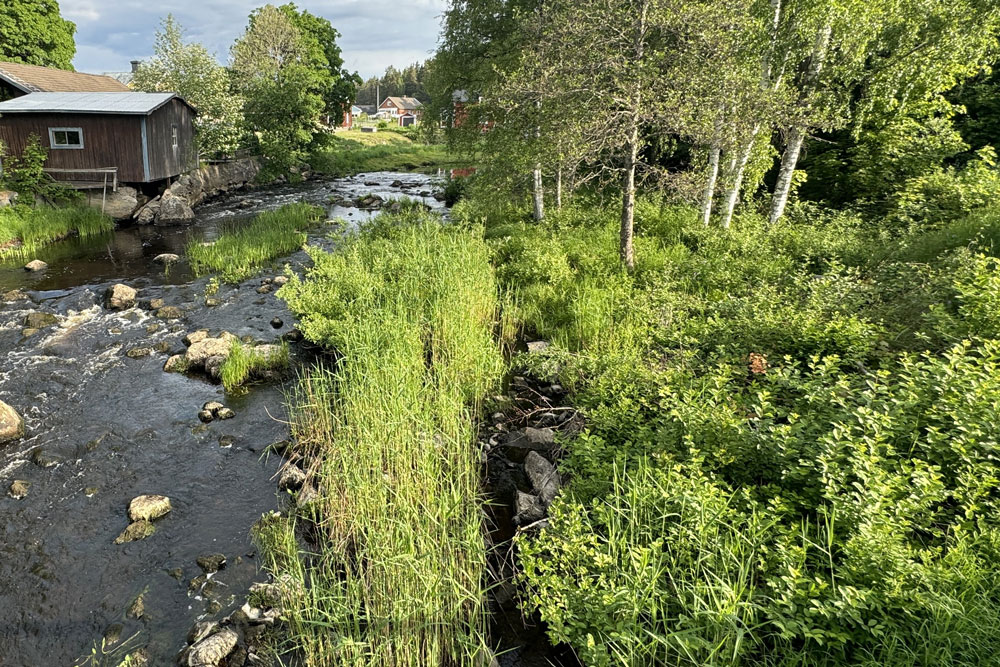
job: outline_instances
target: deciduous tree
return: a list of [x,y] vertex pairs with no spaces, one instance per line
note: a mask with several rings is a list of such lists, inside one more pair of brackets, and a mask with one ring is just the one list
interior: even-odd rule
[[4,0],[0,5],[0,60],[71,70],[76,49],[74,40],[75,24],[61,17],[58,2],[54,0]]

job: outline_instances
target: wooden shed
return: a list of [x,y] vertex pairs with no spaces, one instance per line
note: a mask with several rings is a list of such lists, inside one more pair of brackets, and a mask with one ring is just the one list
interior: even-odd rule
[[58,180],[75,182],[94,179],[86,174],[115,173],[117,182],[142,184],[169,179],[198,166],[192,122],[195,110],[174,93],[100,92],[41,93],[29,94],[0,103],[0,139],[8,155],[20,155],[32,135],[39,137],[41,145],[49,149],[46,170]]

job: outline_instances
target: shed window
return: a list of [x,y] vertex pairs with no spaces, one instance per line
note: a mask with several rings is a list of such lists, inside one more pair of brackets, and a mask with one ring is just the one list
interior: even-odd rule
[[177,149],[178,145],[178,127],[175,123],[171,128],[172,147]]
[[53,149],[84,149],[82,128],[49,128],[50,147]]

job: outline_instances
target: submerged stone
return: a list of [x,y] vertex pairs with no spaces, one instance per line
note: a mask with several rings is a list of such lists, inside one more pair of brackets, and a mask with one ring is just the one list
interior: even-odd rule
[[131,523],[114,541],[115,544],[122,544],[139,540],[144,539],[154,534],[156,529],[154,525],[148,521],[143,520]]
[[11,484],[8,493],[9,497],[19,500],[24,498],[27,496],[30,486],[29,482],[22,480],[14,480]]
[[106,290],[105,299],[105,307],[114,310],[124,310],[134,307],[136,303],[137,291],[133,288],[123,284],[115,284]]
[[225,555],[220,553],[216,553],[214,554],[208,554],[199,556],[196,561],[200,568],[206,573],[214,573],[225,567],[227,561]]
[[34,272],[43,270],[47,268],[48,264],[43,261],[35,259],[29,262],[24,266],[24,270]]

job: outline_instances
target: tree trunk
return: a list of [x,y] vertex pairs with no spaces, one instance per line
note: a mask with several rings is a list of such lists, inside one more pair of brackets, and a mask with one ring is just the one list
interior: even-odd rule
[[793,177],[805,135],[804,129],[794,126],[790,131],[788,140],[782,158],[780,170],[776,181],[770,214],[770,223],[775,223],[783,216],[790,192]]
[[736,159],[732,174],[732,181],[726,195],[726,204],[722,222],[722,227],[726,229],[730,228],[735,209],[738,202],[747,165],[752,154],[761,126],[758,122],[752,130],[751,135]]
[[[773,196],[769,219],[772,224],[778,221],[783,216],[790,192],[792,179],[806,134],[806,128],[797,124],[790,127],[789,134]],[[810,60],[810,64],[803,87],[801,105],[806,111],[809,107],[808,96],[816,84],[824,64],[832,33],[832,28],[828,23],[818,33]]]
[[710,223],[716,184],[718,176],[721,151],[718,146],[713,146],[710,151],[709,170],[707,181],[703,192],[701,212],[702,219],[704,226],[708,227]]
[[541,222],[544,218],[544,194],[541,165],[536,164],[533,174],[533,199],[534,207],[533,214],[535,222]]
[[[762,123],[756,122],[753,127],[750,135],[741,152],[737,158],[732,173],[732,180],[726,195],[726,206],[722,223],[723,228],[729,229],[741,191],[747,165],[751,157],[758,136],[762,128]],[[772,15],[769,46],[763,57],[761,71],[761,90],[776,90],[780,85],[781,76],[774,78],[774,70],[773,61],[781,20],[783,7],[782,0],[770,0]]]
[[557,210],[561,210],[562,206],[562,169],[561,165],[557,167],[555,178],[555,202]]
[[629,139],[627,158],[623,175],[623,201],[621,217],[620,240],[620,253],[622,261],[626,268],[630,272],[634,271],[634,216],[636,191],[635,182],[635,176],[638,153],[638,124],[637,119],[633,124]]

